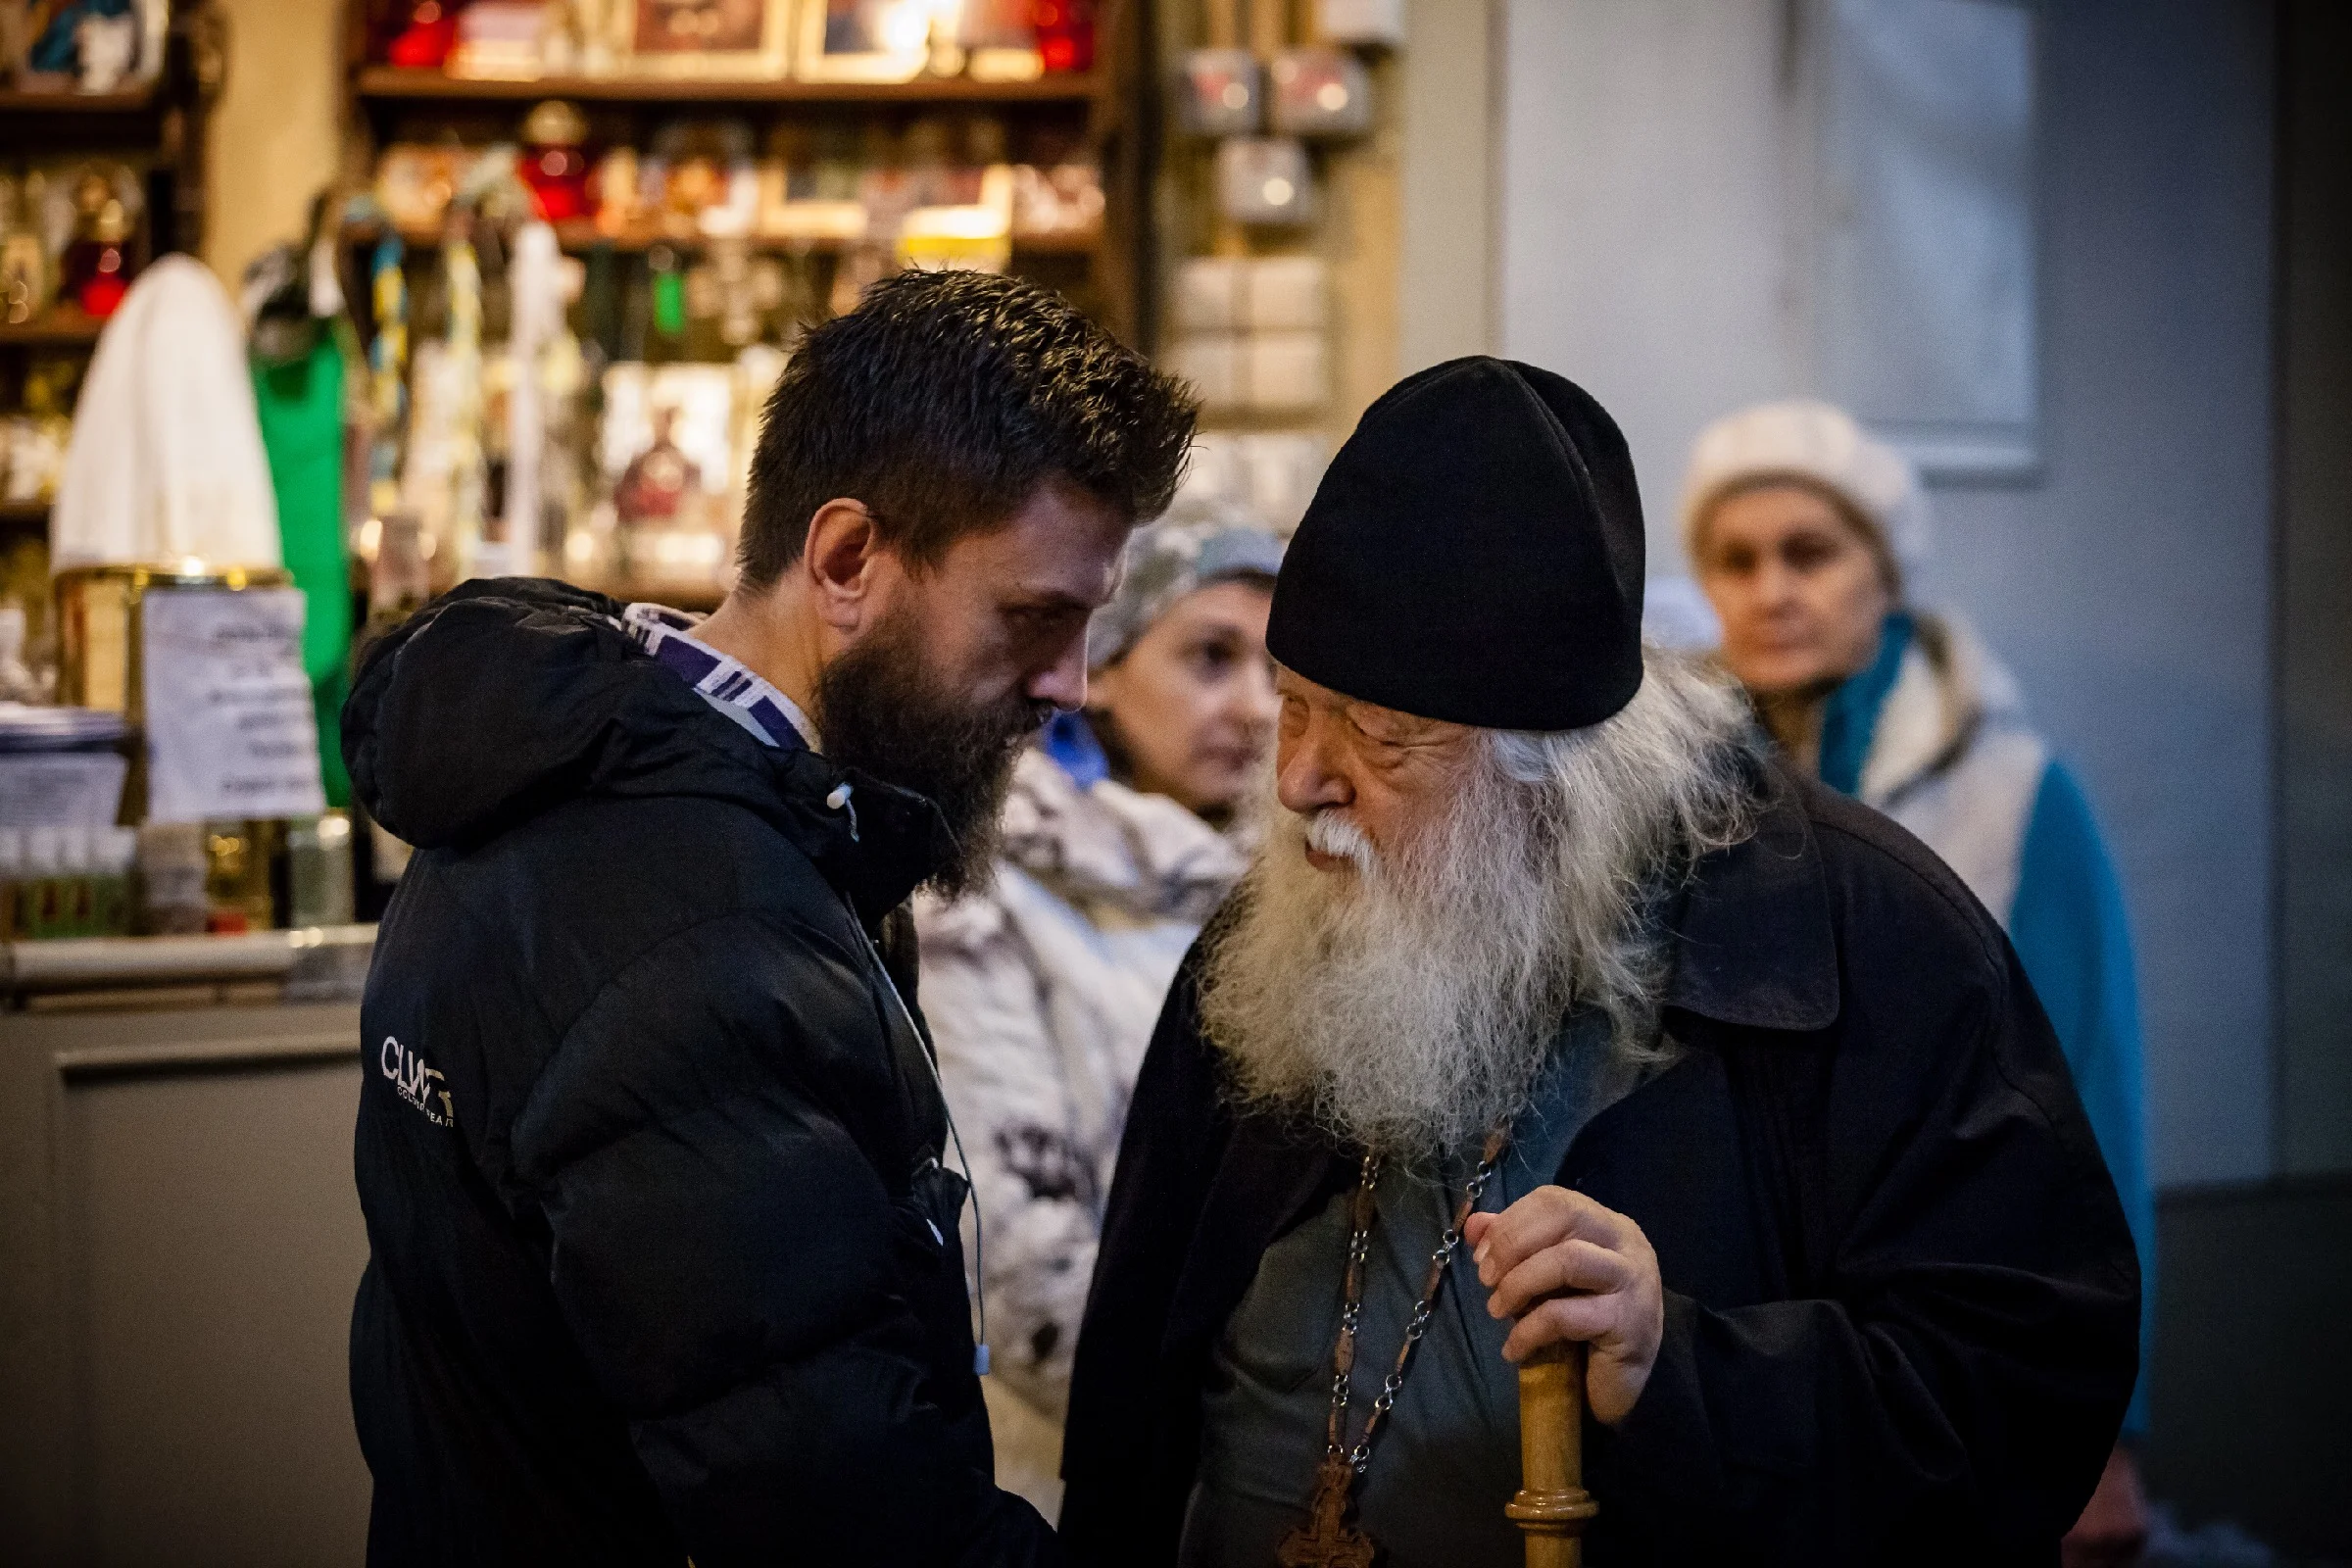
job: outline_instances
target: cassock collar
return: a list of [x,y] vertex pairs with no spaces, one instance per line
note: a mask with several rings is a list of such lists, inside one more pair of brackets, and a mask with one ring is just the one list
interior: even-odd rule
[[1751,837],[1702,858],[1668,918],[1676,949],[1665,1004],[1724,1023],[1786,1031],[1814,1031],[1833,1024],[1839,1012],[1839,975],[1825,869],[1805,807],[1804,785],[1776,763],[1766,765],[1766,800]]

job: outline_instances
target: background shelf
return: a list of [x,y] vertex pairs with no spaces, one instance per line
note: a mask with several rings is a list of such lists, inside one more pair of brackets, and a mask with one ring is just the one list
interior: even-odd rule
[[[640,253],[661,245],[683,251],[699,251],[714,243],[713,237],[697,233],[682,236],[647,229],[611,236],[599,230],[591,220],[564,220],[554,224],[561,249],[569,254],[584,254],[605,246],[618,253]],[[1101,245],[1100,233],[1013,237],[1011,244],[1015,255],[1054,256],[1092,255]],[[752,250],[761,254],[838,254],[853,247],[839,238],[796,238],[755,234],[747,237]],[[445,231],[439,226],[403,225],[398,231],[403,242],[415,248],[436,248],[443,242]],[[347,244],[374,244],[384,233],[381,225],[369,222],[345,225],[342,233]]]
[[158,93],[152,83],[133,88],[108,93],[0,89],[0,116],[77,114],[82,115],[111,115],[143,113],[155,105]]
[[796,79],[725,79],[619,77],[548,77],[513,80],[451,77],[439,72],[368,66],[355,73],[354,90],[362,101],[406,102],[532,102],[552,98],[608,103],[820,104],[909,105],[939,103],[1001,105],[1084,102],[1097,96],[1098,78],[1093,73],[1049,74],[1031,81],[987,82],[961,78],[924,78],[899,83],[804,81]]
[[559,563],[548,566],[551,574],[577,587],[608,595],[623,603],[650,602],[692,612],[707,612],[716,610],[728,589],[708,579],[680,579],[643,575],[633,576],[587,574],[566,570]]
[[0,344],[35,347],[60,347],[88,346],[94,344],[105,324],[103,319],[90,317],[74,307],[60,305],[23,323],[0,322]]

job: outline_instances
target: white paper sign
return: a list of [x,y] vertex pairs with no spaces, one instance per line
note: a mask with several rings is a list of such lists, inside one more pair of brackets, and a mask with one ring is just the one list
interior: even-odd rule
[[162,822],[314,815],[324,809],[312,691],[300,659],[306,603],[296,589],[157,589],[145,594],[142,607],[145,727],[149,754],[148,820]]

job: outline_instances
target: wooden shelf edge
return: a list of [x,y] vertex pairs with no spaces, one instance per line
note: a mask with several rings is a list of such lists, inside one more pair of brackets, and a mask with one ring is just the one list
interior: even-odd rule
[[905,82],[809,81],[793,78],[547,77],[527,79],[456,78],[438,72],[386,67],[364,67],[355,73],[354,90],[361,100],[419,102],[533,102],[550,98],[611,103],[837,103],[882,105],[945,102],[1004,104],[1085,102],[1097,97],[1100,85],[1095,73],[1050,74],[1028,81],[988,82],[964,78],[921,78]]
[[48,114],[125,114],[146,112],[158,101],[155,87],[150,84],[115,92],[87,93],[69,90],[31,90],[0,87],[0,115]]
[[18,323],[0,322],[0,345],[50,346],[86,346],[95,343],[105,324],[104,319],[89,317],[76,309],[61,307],[53,309],[27,322]]
[[[634,233],[609,237],[582,220],[568,220],[555,224],[560,246],[568,254],[583,254],[608,244],[614,252],[639,253],[662,244],[683,250],[697,250],[714,243],[712,237],[699,234],[682,237],[656,233]],[[1101,234],[1088,235],[1014,236],[1010,245],[1015,256],[1089,256],[1102,247]],[[761,235],[747,236],[752,249],[761,254],[837,254],[849,248],[847,242],[833,238],[806,239]],[[436,248],[444,238],[441,229],[405,226],[398,231],[405,244],[420,248]],[[371,244],[383,236],[381,226],[371,222],[347,225],[343,231],[346,244]]]
[[705,580],[581,574],[551,567],[552,574],[576,587],[606,595],[625,603],[650,602],[692,612],[708,612],[715,610],[728,593],[728,586]]

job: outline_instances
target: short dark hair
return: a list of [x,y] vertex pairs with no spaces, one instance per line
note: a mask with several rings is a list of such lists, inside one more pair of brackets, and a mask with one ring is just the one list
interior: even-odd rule
[[864,502],[884,544],[914,564],[935,564],[955,539],[1002,524],[1049,480],[1066,482],[1133,521],[1154,516],[1169,504],[1191,439],[1197,408],[1186,390],[1054,294],[1017,278],[959,270],[902,272],[870,286],[857,309],[808,331],[767,403],[751,467],[738,559],[742,580],[754,590],[769,585],[801,556],[814,512],[836,497]]

